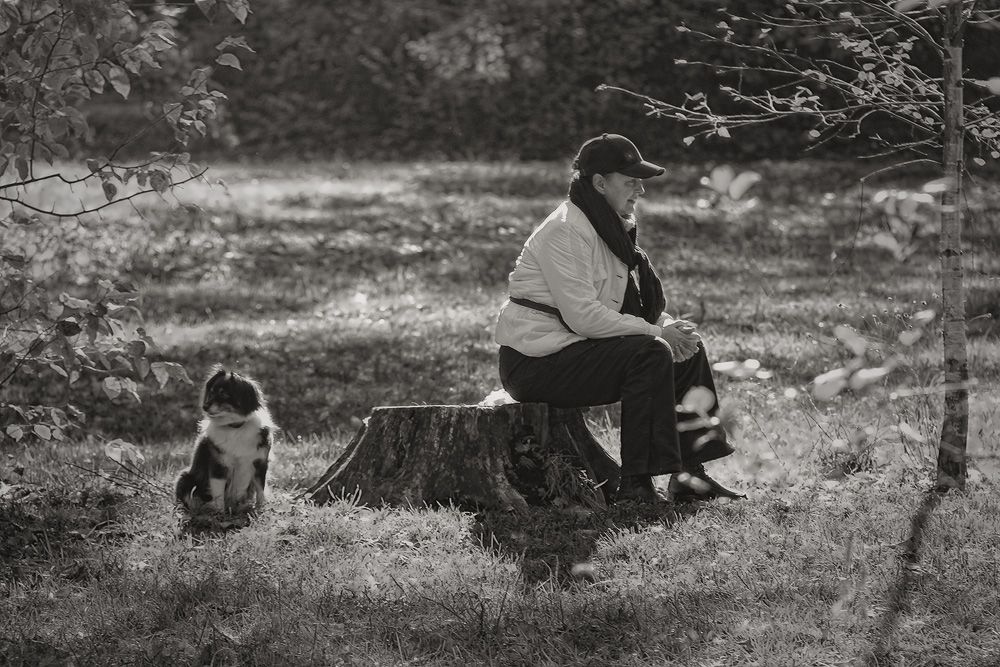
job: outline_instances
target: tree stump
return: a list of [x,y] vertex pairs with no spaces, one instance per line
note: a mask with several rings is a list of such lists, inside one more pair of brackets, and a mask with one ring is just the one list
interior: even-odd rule
[[593,508],[605,506],[620,481],[620,466],[592,436],[583,418],[584,409],[560,409],[537,403],[516,403],[494,406],[468,405],[395,406],[375,408],[339,458],[304,495],[320,505],[340,497],[358,495],[360,502],[371,505],[383,503],[416,506],[426,503],[455,503],[459,505],[522,512],[534,505],[580,505]]

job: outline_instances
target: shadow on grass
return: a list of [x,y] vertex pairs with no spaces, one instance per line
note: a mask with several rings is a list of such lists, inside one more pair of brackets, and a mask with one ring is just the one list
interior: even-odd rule
[[202,512],[191,514],[183,513],[180,522],[179,537],[190,537],[196,540],[217,537],[221,536],[229,532],[248,527],[255,516],[255,512],[242,511],[222,514]]
[[[260,326],[229,324],[182,329],[173,340],[163,337],[164,359],[183,364],[194,384],[171,383],[156,394],[143,390],[142,403],[107,401],[97,381],[91,386],[78,386],[72,396],[44,397],[40,393],[62,386],[55,377],[51,383],[31,383],[32,402],[70,400],[87,414],[87,429],[108,438],[122,437],[137,444],[153,444],[194,438],[202,416],[199,404],[199,389],[209,368],[216,362],[260,381],[273,416],[287,438],[332,432],[365,418],[377,405],[452,404],[478,403],[495,385],[495,353],[479,318],[458,312],[447,322],[405,323],[392,328],[357,318],[313,319],[294,326],[283,324]],[[405,326],[408,336],[398,335]]]
[[929,520],[933,512],[941,502],[941,494],[935,491],[928,491],[924,496],[920,505],[911,518],[911,530],[900,557],[901,562],[896,579],[888,592],[885,606],[872,640],[871,650],[857,662],[867,667],[873,667],[890,662],[896,649],[896,636],[901,617],[907,610],[916,579],[915,573],[922,554],[922,548]]
[[689,504],[642,504],[626,502],[595,511],[579,507],[564,509],[549,507],[533,507],[527,517],[499,511],[484,511],[476,514],[473,533],[485,549],[519,560],[525,583],[532,584],[549,581],[563,587],[583,581],[595,581],[595,576],[590,561],[600,539],[615,532],[640,531],[656,527],[667,529],[697,513],[699,507]]
[[459,590],[447,596],[432,597],[417,595],[388,603],[374,609],[357,600],[339,600],[335,619],[345,625],[365,626],[354,631],[377,637],[383,645],[395,647],[408,665],[441,656],[447,659],[439,664],[535,665],[580,665],[674,664],[673,659],[689,656],[693,646],[726,632],[722,626],[726,601],[682,592],[656,599],[639,591],[614,592],[591,587],[586,594],[565,595],[561,590],[543,587],[499,600],[484,600],[477,591]]

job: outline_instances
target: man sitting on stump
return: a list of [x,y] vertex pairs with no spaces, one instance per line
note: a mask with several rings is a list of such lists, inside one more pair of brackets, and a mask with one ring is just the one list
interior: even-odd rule
[[545,403],[562,408],[602,405],[621,401],[621,481],[615,501],[653,502],[660,499],[652,477],[674,472],[667,487],[674,501],[744,497],[720,485],[705,472],[704,463],[733,453],[722,427],[678,430],[678,421],[698,416],[675,411],[678,403],[693,386],[716,391],[707,354],[693,323],[669,317],[662,287],[645,253],[636,244],[635,204],[644,191],[643,179],[664,174],[664,168],[643,160],[636,146],[622,135],[606,134],[586,141],[574,160],[568,200],[555,209],[527,240],[509,277],[510,297],[499,313],[495,338],[500,345],[499,366],[502,385],[517,401]]

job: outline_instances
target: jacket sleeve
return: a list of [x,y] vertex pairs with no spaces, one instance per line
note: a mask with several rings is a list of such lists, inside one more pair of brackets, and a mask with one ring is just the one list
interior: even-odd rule
[[594,259],[594,247],[571,225],[559,225],[543,238],[538,239],[540,247],[534,248],[534,255],[556,306],[571,329],[578,334],[587,338],[605,338],[614,336],[643,334],[662,336],[662,329],[638,317],[617,312],[599,301],[596,281],[608,277],[596,275],[599,269]]

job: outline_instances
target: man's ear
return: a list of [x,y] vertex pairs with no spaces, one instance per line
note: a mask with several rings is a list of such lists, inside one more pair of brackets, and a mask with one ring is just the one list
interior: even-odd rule
[[599,174],[594,174],[591,178],[592,183],[594,187],[599,193],[604,194],[606,186],[606,181],[603,175]]

